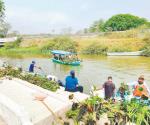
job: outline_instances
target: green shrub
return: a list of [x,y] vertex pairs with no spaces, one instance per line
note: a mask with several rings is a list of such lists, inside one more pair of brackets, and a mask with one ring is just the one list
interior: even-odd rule
[[22,41],[22,38],[18,38],[15,42],[7,43],[6,43],[4,47],[6,48],[4,49],[10,49],[19,47]]
[[145,42],[145,46],[144,46],[142,55],[149,57],[150,57],[150,37],[146,37],[148,38],[144,38],[143,41]]
[[50,81],[46,78],[41,76],[29,74],[23,74],[20,70],[16,69],[11,68],[13,67],[8,66],[8,67],[3,68],[5,69],[0,69],[0,78],[2,77],[9,76],[14,77],[27,81],[32,84],[36,85],[48,90],[52,91],[56,91],[59,87],[59,86],[56,82]]
[[68,51],[73,52],[77,52],[77,43],[70,38],[68,37],[63,36],[61,37],[57,37],[51,40],[45,45],[41,47],[41,50],[56,50],[54,49]]
[[94,54],[105,55],[107,53],[108,49],[109,48],[105,46],[97,43],[93,43],[91,44],[84,49],[82,51],[83,54]]
[[101,118],[103,118],[104,113],[106,116],[106,113],[109,120],[111,125],[117,124],[120,125],[125,125],[128,123],[134,123],[137,125],[149,125],[150,121],[150,110],[149,103],[147,104],[144,103],[143,100],[132,99],[130,102],[126,101],[119,101],[116,103],[115,101],[115,103],[111,100],[106,101],[102,99],[97,96],[91,96],[86,100],[80,103],[76,104],[78,106],[74,108],[73,108],[75,103],[73,103],[72,108],[66,114],[67,118],[73,119],[74,122],[80,124],[80,120],[81,121],[87,125],[96,125],[94,124],[87,124],[92,122],[96,123]]

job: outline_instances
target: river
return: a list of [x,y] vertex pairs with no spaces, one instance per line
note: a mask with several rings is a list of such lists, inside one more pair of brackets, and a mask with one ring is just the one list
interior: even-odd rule
[[33,59],[34,60],[36,61],[36,65],[40,66],[43,70],[42,71],[38,70],[35,71],[42,74],[49,74],[57,76],[60,80],[65,81],[65,77],[69,74],[70,70],[74,70],[76,71],[76,75],[79,79],[79,83],[84,86],[84,92],[88,94],[91,85],[95,85],[99,87],[106,81],[108,76],[112,76],[113,80],[117,87],[119,86],[121,82],[131,82],[137,80],[138,76],[140,75],[144,75],[147,83],[150,88],[150,58],[144,57],[112,57],[92,56],[80,56],[83,60],[81,66],[69,66],[58,64],[52,62],[51,59],[43,57],[12,57],[14,58],[6,57],[0,57],[0,64],[1,66],[4,61],[13,66],[21,66],[26,72],[28,69],[29,65]]

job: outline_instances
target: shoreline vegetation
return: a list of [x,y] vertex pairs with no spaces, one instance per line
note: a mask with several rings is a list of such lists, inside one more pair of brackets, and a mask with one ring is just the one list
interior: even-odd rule
[[55,81],[50,81],[45,77],[43,77],[39,75],[28,73],[22,72],[21,70],[13,68],[14,67],[8,66],[4,68],[0,68],[0,78],[7,77],[9,77],[9,79],[12,79],[13,77],[18,78],[22,80],[24,80],[30,83],[41,87],[42,88],[55,92],[59,87],[58,83],[54,82]]
[[106,55],[108,51],[109,52],[130,52],[139,51],[143,50],[143,55],[148,56],[150,56],[150,36],[149,38],[150,32],[141,28],[137,28],[139,29],[134,29],[126,31],[120,32],[107,32],[102,35],[98,35],[93,37],[87,36],[86,37],[82,36],[59,36],[52,38],[35,38],[29,39],[17,38],[19,39],[12,43],[6,43],[3,48],[2,46],[0,49],[0,56],[4,56],[23,55],[31,56],[34,55],[38,55],[49,56],[50,54],[50,50],[55,50],[53,49],[62,50],[73,52],[76,52],[80,54],[85,54]]

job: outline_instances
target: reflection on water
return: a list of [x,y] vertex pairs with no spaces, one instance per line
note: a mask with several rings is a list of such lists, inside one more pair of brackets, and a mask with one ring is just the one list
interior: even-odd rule
[[28,67],[32,60],[35,60],[37,65],[42,67],[43,70],[41,71],[36,70],[36,72],[44,74],[50,74],[55,75],[60,79],[64,81],[66,75],[68,75],[70,70],[72,70],[72,69],[76,71],[76,74],[79,79],[81,85],[82,84],[85,88],[85,92],[87,92],[92,84],[99,86],[104,83],[104,81],[108,78],[106,77],[110,75],[113,76],[114,81],[117,85],[121,83],[122,82],[128,82],[137,80],[138,76],[142,74],[144,74],[148,85],[150,85],[150,58],[142,57],[111,57],[91,56],[82,56],[80,57],[84,60],[83,61],[81,66],[70,66],[62,65],[54,63],[49,59],[44,57],[39,57],[27,58],[29,57],[23,58],[7,58],[1,57],[0,60],[0,66],[4,60],[5,61],[14,66],[19,66],[23,67],[23,69],[27,71]]

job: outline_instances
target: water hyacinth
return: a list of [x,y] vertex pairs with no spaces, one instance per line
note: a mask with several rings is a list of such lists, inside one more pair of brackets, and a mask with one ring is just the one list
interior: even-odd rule
[[32,84],[36,85],[48,90],[52,91],[56,91],[59,87],[59,85],[55,82],[54,81],[50,81],[46,78],[35,74],[36,75],[25,73],[24,74],[21,70],[12,68],[11,66],[6,66],[8,67],[2,68],[0,70],[0,78],[8,76],[17,78],[27,81]]

